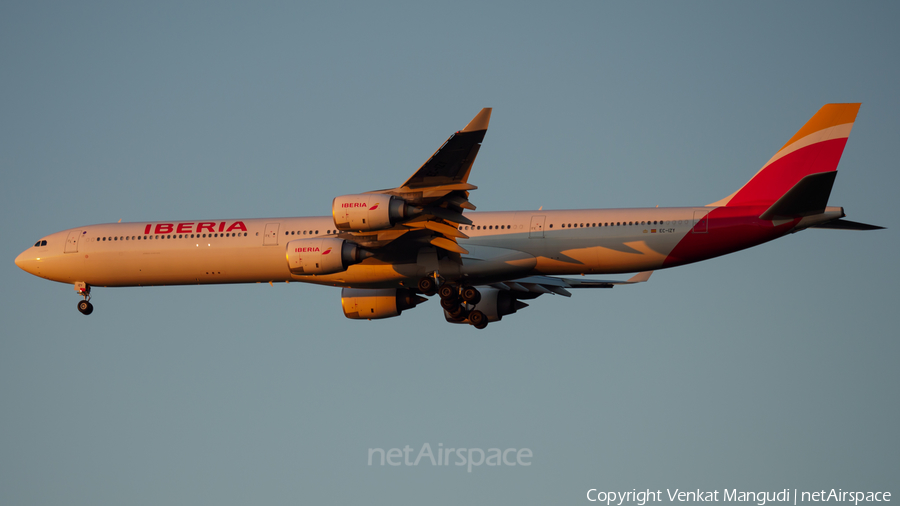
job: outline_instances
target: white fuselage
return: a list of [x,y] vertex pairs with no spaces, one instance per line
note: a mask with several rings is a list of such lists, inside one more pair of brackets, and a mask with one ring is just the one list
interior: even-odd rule
[[466,213],[474,225],[462,225],[459,230],[470,237],[457,242],[471,253],[462,255],[463,265],[442,257],[432,248],[423,248],[416,259],[406,263],[384,262],[372,257],[337,274],[313,276],[292,275],[287,266],[285,247],[290,240],[334,236],[338,233],[330,216],[262,219],[120,223],[93,225],[59,232],[43,238],[48,245],[29,248],[15,260],[20,267],[36,275],[63,283],[85,282],[94,286],[135,286],[298,281],[337,286],[372,287],[404,286],[433,271],[479,276],[479,266],[491,265],[490,271],[504,275],[618,273],[659,269],[677,243],[688,233],[705,233],[692,229],[712,208],[649,208],[594,210],[488,212]]

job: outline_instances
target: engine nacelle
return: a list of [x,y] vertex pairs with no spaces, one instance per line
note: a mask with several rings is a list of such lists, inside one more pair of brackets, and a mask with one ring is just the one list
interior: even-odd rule
[[361,231],[388,229],[395,223],[409,216],[409,207],[405,201],[396,197],[385,194],[360,194],[342,196],[334,198],[332,213],[336,229]]
[[311,275],[328,274],[345,271],[350,265],[360,262],[366,256],[364,250],[354,243],[335,238],[311,238],[289,241],[286,247],[286,258],[291,273],[298,275]]
[[403,310],[410,309],[427,299],[416,294],[412,289],[365,289],[343,288],[341,294],[341,299],[344,315],[350,319],[378,319],[394,317],[400,315]]
[[[488,322],[492,322],[501,320],[503,316],[515,313],[519,310],[529,305],[518,300],[511,291],[502,290],[490,287],[479,287],[478,289],[481,294],[481,300],[471,310],[477,310],[482,312],[487,318]],[[469,323],[468,319],[458,320],[450,316],[448,312],[444,310],[445,319],[451,323]]]

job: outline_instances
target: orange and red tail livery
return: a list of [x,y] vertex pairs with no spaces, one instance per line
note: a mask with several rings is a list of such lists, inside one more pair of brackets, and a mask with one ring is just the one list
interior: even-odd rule
[[766,163],[754,177],[735,193],[710,205],[731,207],[742,206],[767,206],[772,204],[804,177],[811,174],[835,171],[839,162],[845,145],[860,107],[860,103],[826,104]]

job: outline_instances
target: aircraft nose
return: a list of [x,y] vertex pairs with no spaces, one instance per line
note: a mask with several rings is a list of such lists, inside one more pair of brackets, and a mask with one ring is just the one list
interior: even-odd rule
[[17,256],[15,260],[15,264],[20,268],[28,273],[35,274],[34,269],[35,259],[29,250],[25,250]]

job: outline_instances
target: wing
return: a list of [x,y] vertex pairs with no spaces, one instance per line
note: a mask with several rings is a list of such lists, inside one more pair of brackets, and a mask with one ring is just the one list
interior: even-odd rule
[[367,193],[389,194],[401,198],[417,209],[416,215],[384,231],[365,233],[345,232],[347,238],[367,248],[384,248],[400,250],[417,250],[416,246],[429,244],[445,251],[459,262],[459,255],[468,252],[457,243],[457,238],[468,238],[459,229],[459,224],[472,224],[471,220],[462,215],[464,210],[475,210],[475,206],[469,202],[469,191],[478,188],[468,183],[468,177],[489,125],[492,109],[484,108],[461,130],[451,135],[401,187],[372,191]]
[[492,110],[491,108],[484,108],[467,124],[465,128],[451,135],[445,143],[403,184],[403,188],[412,189],[447,186],[467,182],[471,169],[487,130]]

